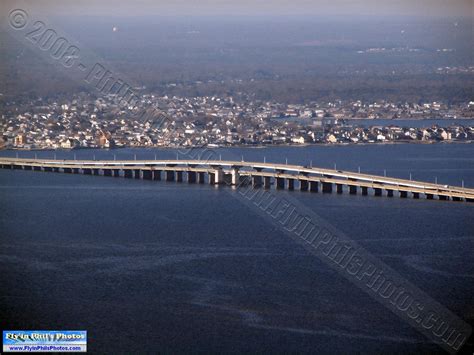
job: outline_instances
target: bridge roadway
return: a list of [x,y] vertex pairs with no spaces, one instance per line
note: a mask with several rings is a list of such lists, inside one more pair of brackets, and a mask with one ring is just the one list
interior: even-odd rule
[[351,194],[369,195],[369,191],[376,196],[385,195],[392,198],[396,192],[402,198],[410,197],[417,198],[423,196],[429,199],[449,200],[474,202],[474,189],[372,175],[314,167],[282,164],[239,161],[169,160],[60,160],[43,159],[11,158],[0,157],[0,168],[78,173],[155,180],[162,180],[161,174],[164,173],[164,180],[182,182],[184,172],[189,183],[204,183],[237,185],[246,179],[256,187],[270,188],[273,184],[278,189],[287,189],[292,190],[296,188],[305,191],[332,193],[334,187],[338,194],[347,191]]

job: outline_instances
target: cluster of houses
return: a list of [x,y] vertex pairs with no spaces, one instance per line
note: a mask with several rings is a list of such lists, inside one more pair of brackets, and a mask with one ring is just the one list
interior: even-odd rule
[[[441,112],[450,117],[474,117],[474,101],[454,108],[442,103],[412,104],[395,104],[386,102],[366,103],[359,101],[349,102],[317,103],[295,105],[256,101],[249,99],[236,101],[233,97],[198,97],[190,98],[144,95],[137,108],[118,101],[111,95],[99,98],[81,94],[70,100],[53,101],[38,99],[20,104],[13,102],[3,105],[0,123],[0,147],[28,149],[53,149],[174,146],[235,145],[338,143],[363,143],[397,141],[436,141],[473,140],[473,128],[465,125],[449,125],[445,127],[414,128],[392,125],[385,127],[378,126],[374,120],[372,127],[362,127],[352,124],[351,118],[395,118],[401,115],[407,118],[428,115],[431,119]],[[169,119],[169,124],[160,128],[136,116],[140,108],[154,106],[164,111]]]

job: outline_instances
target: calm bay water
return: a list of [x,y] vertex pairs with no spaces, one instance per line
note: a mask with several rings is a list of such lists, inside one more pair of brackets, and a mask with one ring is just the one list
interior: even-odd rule
[[[255,352],[259,351],[345,353],[434,353],[442,351],[427,339],[326,266],[231,196],[232,192],[210,186],[21,171],[0,170],[0,258],[2,290],[0,294],[0,316],[4,329],[83,329],[88,331],[90,351],[128,353],[155,352]],[[281,191],[299,200],[438,301],[470,323],[474,324],[474,260],[474,204],[420,200],[341,195],[328,195]],[[474,163],[473,144],[437,144],[433,145],[332,146],[248,149],[234,148],[215,150],[224,159],[236,159],[303,164],[343,169],[388,175],[430,181],[436,178],[441,183],[474,187]],[[122,149],[65,151],[56,152],[57,159],[75,158],[130,159],[176,158],[177,150]],[[54,152],[37,152],[37,157],[53,157]],[[34,156],[35,152],[19,152],[19,156]],[[17,152],[3,151],[0,155],[15,156]]]

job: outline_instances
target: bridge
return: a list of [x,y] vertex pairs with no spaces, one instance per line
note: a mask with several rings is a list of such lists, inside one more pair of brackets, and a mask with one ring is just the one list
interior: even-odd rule
[[474,202],[474,189],[394,178],[307,166],[256,162],[209,160],[67,160],[12,158],[0,157],[0,168],[76,174],[95,175],[136,179],[157,180],[219,185],[226,185],[237,186],[243,184],[252,184],[255,188],[299,190],[303,191],[341,194],[343,193],[406,198],[411,197],[416,199],[423,198],[435,200]]

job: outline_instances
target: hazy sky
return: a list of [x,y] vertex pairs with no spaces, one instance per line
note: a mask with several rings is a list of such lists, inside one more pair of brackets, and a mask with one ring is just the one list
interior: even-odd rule
[[129,1],[118,0],[27,0],[28,3],[33,3],[51,14],[110,15],[116,16],[131,15],[280,15],[296,15],[300,14],[311,15],[403,15],[430,16],[465,16],[474,17],[474,0],[133,0]]

